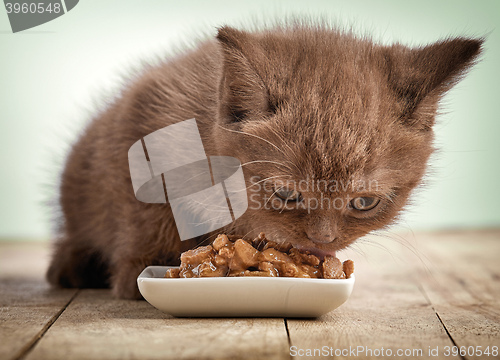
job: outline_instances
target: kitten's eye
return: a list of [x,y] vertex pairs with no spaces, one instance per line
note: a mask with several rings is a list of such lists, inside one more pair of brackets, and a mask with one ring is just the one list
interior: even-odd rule
[[372,197],[358,197],[353,199],[350,203],[352,207],[353,208],[360,211],[366,211],[374,209],[379,203],[380,201],[379,199]]
[[246,117],[248,112],[244,110],[238,109],[231,109],[230,112],[231,121],[235,123],[241,122],[241,121],[245,120]]
[[276,190],[275,191],[275,195],[282,199],[290,202],[293,201],[299,201],[303,198],[301,198],[301,193],[295,190],[291,190],[285,187],[283,187]]

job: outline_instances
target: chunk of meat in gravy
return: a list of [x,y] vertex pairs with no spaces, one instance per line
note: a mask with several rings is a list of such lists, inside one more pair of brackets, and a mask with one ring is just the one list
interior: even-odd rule
[[251,267],[258,267],[259,261],[259,251],[253,247],[250,243],[242,239],[238,239],[234,244],[234,254],[230,262],[229,267],[233,272],[240,272],[245,270]]
[[345,278],[350,278],[354,271],[354,262],[351,260],[347,260],[343,262],[343,271],[345,275]]
[[215,239],[212,244],[187,251],[181,254],[181,267],[168,269],[165,275],[166,278],[213,277],[232,276],[295,277],[310,278],[344,279],[349,278],[355,269],[352,260],[347,260],[343,263],[337,258],[333,256],[328,256],[322,261],[316,256],[307,252],[302,252],[288,244],[280,244],[266,239],[262,232],[258,237],[251,241],[245,240],[233,235],[229,236],[222,234]]
[[346,277],[343,271],[343,265],[338,258],[331,256],[326,256],[322,264],[323,277],[327,278],[338,279],[342,279]]

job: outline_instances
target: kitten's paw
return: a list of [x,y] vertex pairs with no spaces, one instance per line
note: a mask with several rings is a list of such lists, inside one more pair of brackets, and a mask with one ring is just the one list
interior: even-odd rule
[[121,268],[113,278],[112,283],[112,292],[115,297],[124,299],[139,300],[143,298],[139,291],[137,284],[137,278],[143,269],[140,267],[131,267],[127,269]]
[[112,291],[113,295],[118,298],[124,299],[135,300],[142,300],[143,298],[139,291],[137,285],[134,287],[129,287],[131,286],[126,287],[120,286],[113,286]]
[[67,242],[57,247],[46,274],[46,278],[49,283],[55,286],[69,288],[105,288],[109,287],[109,277],[107,264],[103,260],[101,255],[94,249],[73,249],[71,243]]

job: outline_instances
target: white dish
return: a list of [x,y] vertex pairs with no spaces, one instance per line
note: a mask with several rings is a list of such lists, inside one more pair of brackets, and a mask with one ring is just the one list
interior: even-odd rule
[[160,310],[178,317],[316,317],[333,310],[343,304],[351,294],[355,279],[353,274],[349,279],[316,279],[277,277],[225,277],[203,278],[164,278],[164,274],[169,267],[161,266],[149,266],[141,273],[137,279],[139,289],[143,297],[151,304]]

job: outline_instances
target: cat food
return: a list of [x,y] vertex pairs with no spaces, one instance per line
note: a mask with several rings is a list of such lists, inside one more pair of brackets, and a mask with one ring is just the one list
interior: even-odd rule
[[333,256],[327,256],[322,261],[316,256],[307,252],[302,252],[288,244],[281,244],[268,240],[262,232],[258,237],[251,241],[242,239],[236,236],[220,235],[214,240],[212,244],[187,251],[181,254],[181,264],[179,268],[168,269],[165,275],[166,278],[216,277],[231,276],[241,276],[288,277],[338,279],[345,279],[350,277],[354,270],[353,260],[347,260],[342,263],[339,259]]

